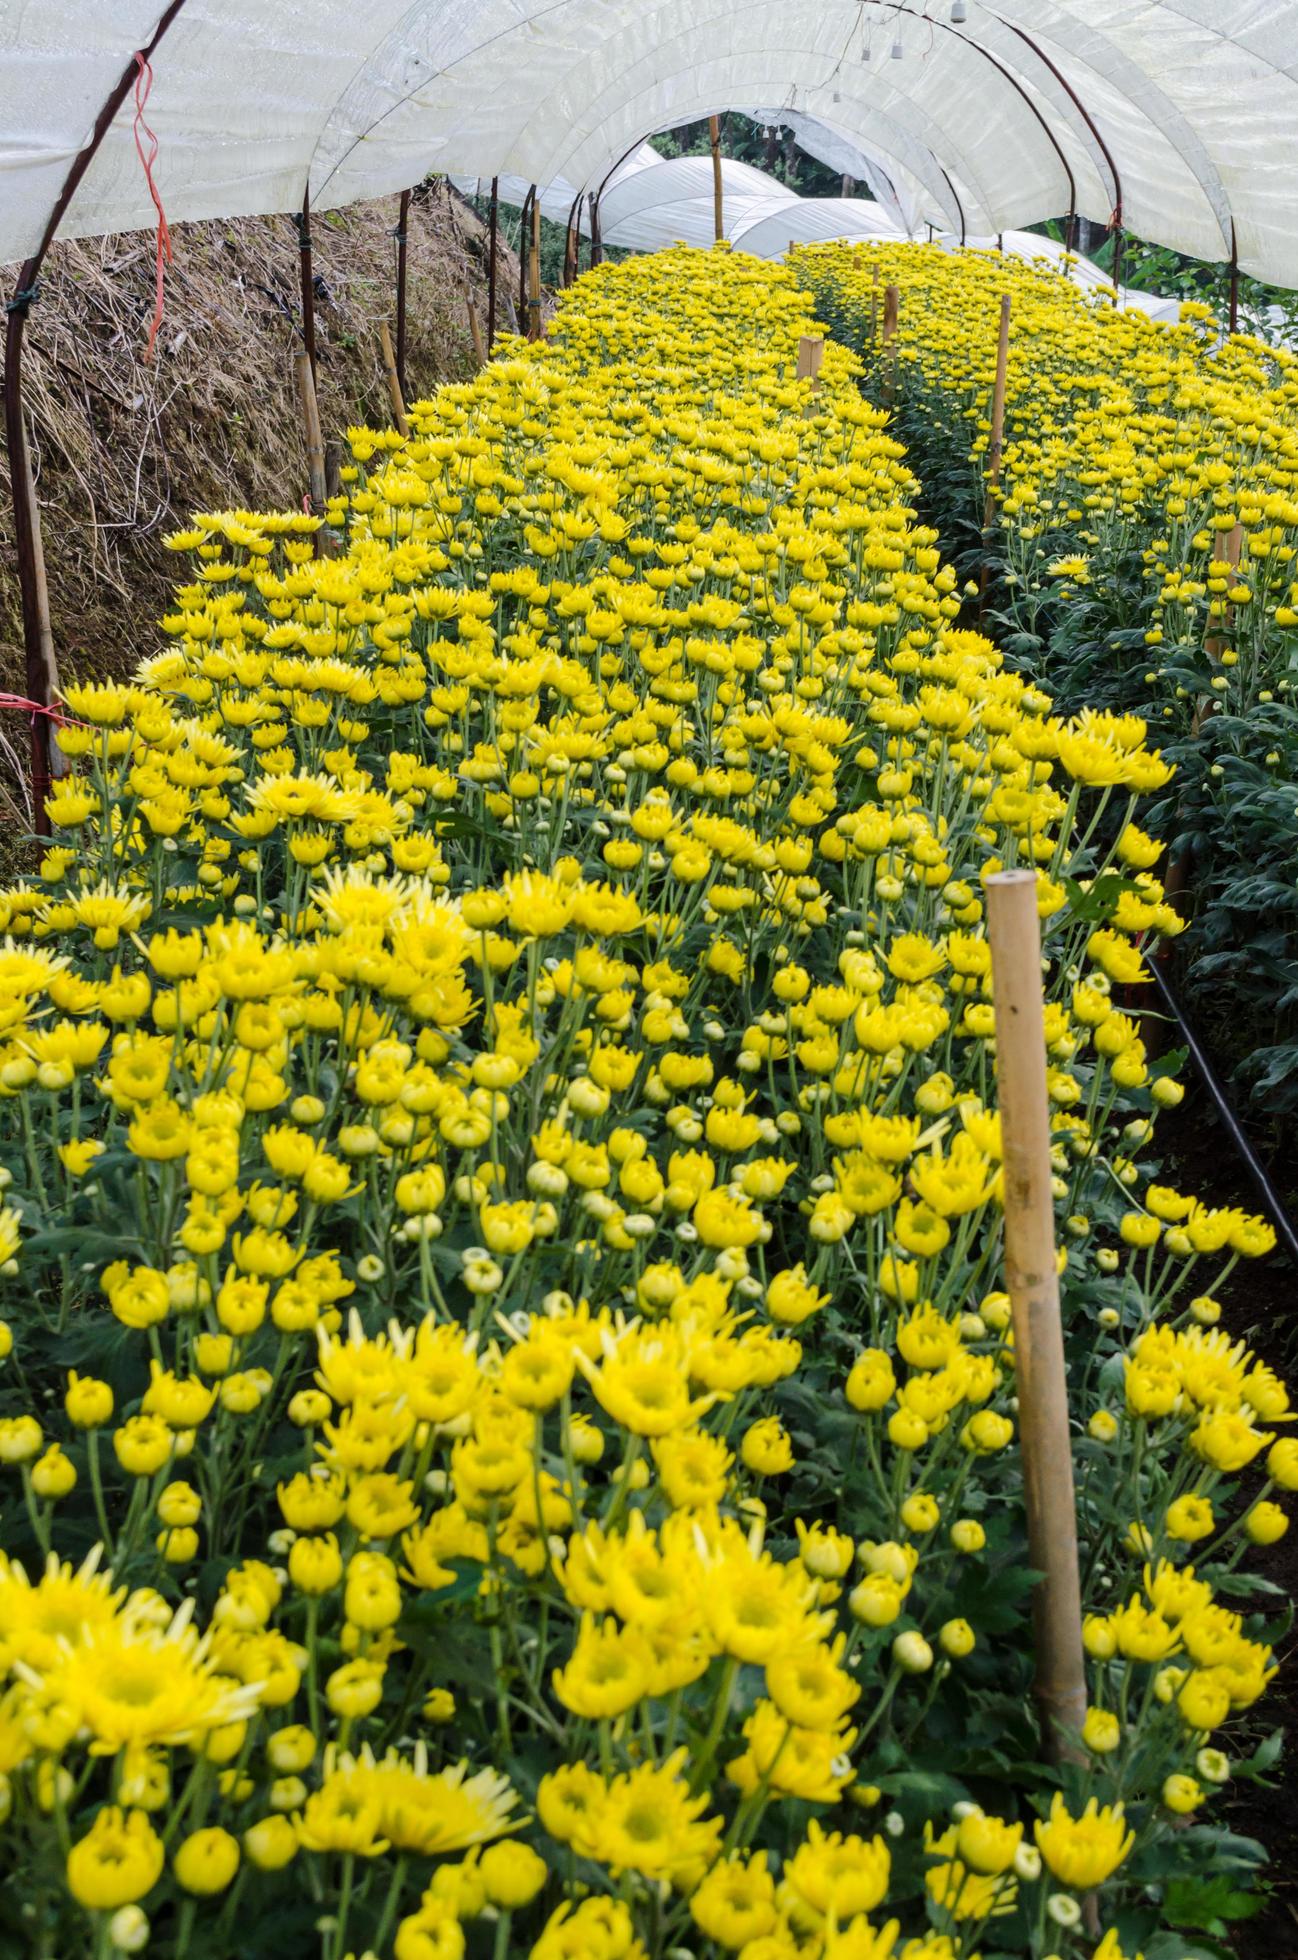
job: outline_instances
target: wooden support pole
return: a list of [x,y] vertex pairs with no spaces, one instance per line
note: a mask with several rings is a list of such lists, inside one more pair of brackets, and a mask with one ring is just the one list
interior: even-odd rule
[[297,387],[302,418],[307,460],[311,508],[314,514],[323,515],[326,498],[325,460],[316,389],[309,356],[305,351],[294,356]]
[[1008,369],[1011,298],[1006,294],[1001,300],[996,367],[991,409],[991,426],[988,450],[987,482],[983,520],[984,532],[989,531],[994,520],[1003,462],[1004,428]]
[[497,321],[497,268],[499,200],[498,193],[498,177],[493,177],[491,184],[489,215],[487,348],[489,355],[494,345]]
[[[1220,629],[1204,638],[1205,653],[1214,664],[1219,664],[1223,652],[1227,650],[1228,641],[1234,624],[1234,607],[1228,603],[1222,608]],[[1242,556],[1244,533],[1242,526],[1237,521],[1225,538],[1224,551],[1214,553],[1214,561],[1230,566],[1232,572],[1237,571]],[[1195,715],[1194,732],[1197,733],[1206,709],[1210,711],[1214,703],[1210,699]]]
[[877,260],[873,263],[869,338],[871,349],[875,346],[878,335],[878,310],[880,267]]
[[541,221],[541,208],[536,186],[532,187],[530,246],[528,256],[528,323],[527,338],[534,341],[541,339],[540,227]]
[[409,398],[406,369],[407,325],[407,248],[411,190],[401,192],[396,238],[397,248],[396,290],[396,336],[394,361],[399,393],[403,402]]
[[1120,217],[1113,228],[1113,246],[1112,279],[1114,290],[1114,307],[1120,306],[1121,282],[1122,278],[1124,233]]
[[476,305],[471,295],[466,295],[466,308],[476,362],[479,370],[485,365],[487,357],[480,323]]
[[799,340],[797,360],[796,378],[800,381],[809,380],[812,385],[802,409],[803,417],[810,417],[814,411],[816,398],[820,392],[819,375],[824,353],[824,342],[821,336],[802,335]]
[[310,363],[313,380],[317,375],[317,360],[314,303],[314,280],[312,258],[309,188],[304,191],[302,208],[297,217],[299,237],[301,306],[303,342]]
[[580,272],[580,229],[579,218],[584,192],[578,191],[570,208],[565,234],[563,270],[563,287],[569,288]]
[[531,186],[525,197],[520,219],[519,248],[518,252],[519,264],[518,317],[525,324],[528,320],[528,258],[527,241],[530,231],[532,209],[535,200],[536,186]]
[[[1187,841],[1170,855],[1164,879],[1164,890],[1166,901],[1177,906],[1190,892],[1194,853],[1192,844]],[[1234,608],[1227,604],[1223,610],[1219,628],[1205,637],[1204,650],[1210,662],[1216,666],[1226,648],[1234,617]],[[1141,1034],[1152,1057],[1161,1054],[1167,1046],[1167,1026],[1164,1020],[1152,1014],[1142,1017]],[[1220,560],[1233,568],[1239,566],[1245,533],[1237,521],[1227,536]],[[1191,734],[1197,740],[1201,735],[1204,722],[1215,710],[1217,696],[1205,695],[1198,698],[1192,719]],[[1170,963],[1175,941],[1166,937],[1159,941],[1155,957],[1164,967]]]
[[[27,698],[49,704],[58,678],[49,664],[53,636],[48,637],[48,595],[44,588],[44,559],[26,435],[22,387],[22,354],[27,314],[38,293],[38,282],[44,260],[77,189],[139,75],[185,4],[185,0],[170,0],[145,46],[130,56],[99,109],[85,143],[71,161],[34,250],[21,265],[14,290],[5,308],[4,347],[4,421],[14,519],[14,542],[22,616]],[[32,777],[33,829],[38,836],[49,836],[52,827],[44,803],[50,787],[50,733],[48,716],[32,714],[30,738]]]
[[1233,218],[1231,224],[1231,256],[1230,260],[1228,322],[1229,332],[1233,335],[1238,332],[1239,318],[1240,275],[1236,229]]
[[406,438],[409,434],[409,427],[406,415],[404,395],[401,385],[388,322],[384,319],[379,322],[379,340],[385,377],[394,423],[400,434]]
[[[40,694],[29,693],[29,698],[52,706],[58,694],[59,681],[49,600],[40,508],[32,472],[30,448],[24,441],[21,459],[27,476],[27,493],[30,504],[36,599],[41,648],[41,670],[42,686]],[[43,742],[49,780],[55,781],[72,773],[72,763],[59,746],[49,717],[33,715],[33,755],[38,741]]]
[[885,402],[891,407],[895,400],[897,377],[897,349],[900,303],[900,290],[896,285],[890,284],[885,289],[884,301],[882,354],[888,364],[884,384]]
[[1055,1240],[1036,873],[1024,869],[993,873],[986,880],[996,1038],[996,1071],[1003,1152],[1005,1271],[1012,1312],[1019,1423],[1030,1564],[1040,1574],[1033,1595],[1035,1641],[1034,1686],[1045,1748],[1054,1761],[1086,1759],[1077,1739],[1085,1717],[1087,1699],[1082,1637],[1074,1480]]
[[709,118],[709,129],[713,176],[714,212],[714,240],[719,243],[725,238],[724,219],[722,163],[720,147],[720,125],[718,116],[714,115]]
[[824,343],[823,338],[819,336],[802,335],[799,341],[797,364],[797,378],[815,380],[818,376],[823,361]]
[[991,407],[991,427],[988,449],[987,471],[983,515],[982,562],[979,577],[980,625],[985,619],[990,576],[989,556],[998,500],[1004,448],[1004,419],[1007,387],[1011,301],[1009,295],[1004,295],[1001,302],[996,368]]

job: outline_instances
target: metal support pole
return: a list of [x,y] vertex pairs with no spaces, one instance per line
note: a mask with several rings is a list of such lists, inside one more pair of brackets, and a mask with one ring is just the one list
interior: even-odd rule
[[[14,292],[6,305],[4,411],[14,516],[14,534],[23,622],[27,698],[46,707],[52,702],[55,682],[42,598],[42,558],[25,427],[22,390],[22,352],[27,313],[37,294],[40,270],[64,214],[139,72],[137,57],[133,54],[99,111],[87,141],[71,163],[36,250],[22,264]],[[33,713],[30,744],[35,832],[48,837],[51,828],[44,807],[50,784],[49,717]],[[184,0],[170,0],[140,58],[149,61],[184,4]]]
[[401,193],[396,238],[397,245],[395,366],[402,402],[409,399],[406,370],[407,302],[407,259],[408,227],[412,192],[407,188]]
[[491,183],[489,215],[487,351],[489,355],[492,349],[496,332],[497,286],[498,219],[499,211],[498,178],[493,176]]

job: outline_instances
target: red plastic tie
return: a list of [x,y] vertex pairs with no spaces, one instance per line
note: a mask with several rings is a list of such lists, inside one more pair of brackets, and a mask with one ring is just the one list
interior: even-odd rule
[[44,704],[16,694],[0,692],[0,710],[14,710],[28,712],[34,720],[37,715],[45,716],[60,726],[88,726],[71,718],[58,707]]
[[153,82],[152,66],[145,54],[137,51],[135,57],[137,72],[134,89],[135,111],[133,129],[135,145],[144,171],[150,196],[158,214],[158,222],[155,261],[156,271],[155,309],[142,359],[147,363],[151,360],[156,339],[163,320],[165,291],[164,266],[172,264],[172,249],[169,228],[163,204],[153,176],[153,166],[159,154],[158,140],[145,119],[144,112]]

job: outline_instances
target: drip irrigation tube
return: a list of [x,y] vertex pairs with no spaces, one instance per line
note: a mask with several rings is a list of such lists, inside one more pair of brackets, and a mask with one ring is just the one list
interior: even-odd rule
[[1156,959],[1147,963],[1165,1003],[1179,1027],[1192,1061],[1216,1108],[1219,1117],[1231,1142],[1246,1168],[1272,1224],[1294,1267],[1298,1271],[1298,1232],[1270,1178],[1243,1129],[1211,1062],[1190,1026],[1177,996]]

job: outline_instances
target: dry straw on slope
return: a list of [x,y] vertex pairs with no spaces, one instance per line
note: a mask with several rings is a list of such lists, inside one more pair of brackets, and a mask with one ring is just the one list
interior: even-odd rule
[[[141,361],[154,299],[154,237],[135,233],[55,244],[28,327],[23,387],[42,521],[57,656],[63,675],[122,674],[159,643],[157,626],[177,564],[161,540],[196,508],[281,506],[299,501],[307,478],[291,356],[302,345],[298,237],[291,217],[181,224],[173,229],[174,262],[167,276],[165,319],[152,363]],[[321,421],[328,436],[359,419],[390,420],[378,342],[379,322],[395,308],[395,198],[314,216],[312,227]],[[407,379],[413,396],[472,369],[466,295],[485,319],[486,243],[484,227],[444,183],[428,183],[413,198],[409,230]],[[7,457],[0,448],[0,687],[24,694],[22,640]],[[27,744],[19,714],[0,714],[0,799],[21,822],[30,815],[16,758]],[[517,291],[517,260],[501,248],[501,294]]]

